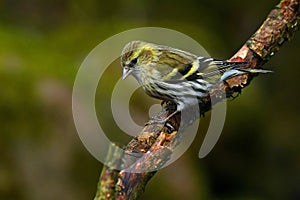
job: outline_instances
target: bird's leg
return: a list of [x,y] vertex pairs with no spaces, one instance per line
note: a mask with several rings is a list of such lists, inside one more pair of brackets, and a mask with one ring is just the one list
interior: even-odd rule
[[[161,112],[156,116],[155,117],[151,117],[149,122],[145,125],[150,124],[164,124],[172,117],[176,114],[182,110],[180,110],[177,109],[177,105],[174,103],[170,101],[163,100],[161,104],[161,105],[163,108]],[[162,113],[163,114],[167,111],[175,111],[166,117],[162,117]]]
[[166,103],[168,102],[166,100],[162,100],[161,105],[162,106]]
[[167,122],[168,120],[179,112],[181,111],[179,110],[177,110],[175,111],[166,117],[162,119],[156,118],[154,118],[150,119],[150,121],[146,124],[163,124]]
[[164,119],[163,119],[165,122],[169,120],[169,119],[181,111],[179,110],[177,110],[175,111],[168,116]]

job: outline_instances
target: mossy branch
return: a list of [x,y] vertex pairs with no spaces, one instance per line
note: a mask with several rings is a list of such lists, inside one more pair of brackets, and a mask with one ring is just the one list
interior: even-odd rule
[[[134,138],[127,146],[124,150],[128,153],[136,152],[145,154],[146,155],[139,159],[131,166],[129,171],[118,171],[104,166],[101,173],[96,196],[94,200],[127,199],[137,199],[143,192],[148,181],[154,176],[155,172],[135,173],[130,172],[139,171],[139,168],[150,166],[160,166],[165,164],[176,146],[180,141],[180,135],[178,131],[180,122],[180,113],[171,118],[168,122],[170,126],[162,124],[147,124],[138,137]],[[245,61],[249,63],[248,67],[254,68],[262,65],[269,61],[276,52],[278,52],[282,44],[292,39],[300,24],[299,11],[299,4],[300,0],[282,0],[270,13],[262,25],[250,38],[242,47],[229,61]],[[220,91],[226,91],[227,98],[231,96],[236,92],[240,92],[245,86],[249,85],[253,77],[249,75],[243,75],[229,80],[224,84],[215,87],[208,97],[205,98],[200,106],[202,114],[210,110],[211,106],[210,98],[213,96],[217,99],[223,99],[222,95],[220,96]],[[112,147],[108,157],[109,160],[118,160],[113,157],[119,157],[117,152],[113,152],[117,149]],[[163,118],[174,111],[171,109],[161,112],[157,118]],[[166,149],[163,156],[167,159],[157,159],[163,155],[157,155],[160,149]],[[164,104],[164,108],[168,108],[170,103]]]

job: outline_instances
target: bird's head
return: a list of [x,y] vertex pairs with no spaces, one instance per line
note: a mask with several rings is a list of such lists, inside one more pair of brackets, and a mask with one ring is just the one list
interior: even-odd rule
[[141,41],[133,41],[129,43],[123,48],[123,49],[121,57],[121,65],[123,69],[122,79],[125,79],[128,75],[132,75],[138,80],[139,80],[144,77],[144,75],[143,77],[144,72],[150,73],[153,65],[153,63],[157,62],[159,53],[157,48],[154,44]]

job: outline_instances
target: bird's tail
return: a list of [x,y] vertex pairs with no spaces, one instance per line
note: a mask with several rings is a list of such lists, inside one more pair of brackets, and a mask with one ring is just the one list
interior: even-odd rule
[[254,74],[259,73],[263,73],[263,74],[272,72],[274,71],[268,70],[260,69],[248,68],[234,67],[230,69],[225,71],[219,80],[224,81],[237,76],[249,73]]
[[203,65],[203,70],[204,72],[202,76],[207,79],[214,80],[218,82],[221,81],[225,81],[231,78],[241,75],[249,73],[253,74],[260,73],[269,73],[273,71],[261,69],[247,68],[244,67],[249,63],[247,62],[232,62],[217,60],[213,60],[207,65]]

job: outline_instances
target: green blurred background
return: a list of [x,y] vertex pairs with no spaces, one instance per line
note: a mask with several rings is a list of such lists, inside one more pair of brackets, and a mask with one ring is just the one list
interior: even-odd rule
[[[99,43],[111,36],[127,29],[146,26],[158,26],[177,30],[190,36],[204,46],[213,57],[226,59],[233,55],[262,22],[277,1],[262,1],[258,0],[240,1],[231,0],[225,1],[167,0],[163,1],[153,0],[102,1],[94,0],[55,0],[49,1],[27,0],[1,0],[0,5],[0,149],[0,199],[11,200],[93,199],[102,165],[88,153],[80,141],[73,123],[71,108],[72,85],[78,69],[85,56]],[[205,118],[200,126],[199,135],[187,152],[176,162],[160,171],[148,185],[141,199],[300,199],[300,139],[299,130],[300,118],[299,111],[300,37],[297,33],[295,38],[284,46],[264,67],[275,71],[275,73],[257,77],[238,99],[229,102],[225,127],[220,139],[211,153],[204,159],[198,159],[198,153],[209,117]],[[111,87],[110,81],[114,81],[122,75],[118,66],[107,72],[107,89],[96,95],[98,99],[110,99]],[[139,102],[149,102],[150,98],[141,92],[136,92],[137,100],[133,107],[143,113],[147,113],[147,106]],[[108,116],[105,126],[110,127],[115,125],[109,110],[97,109]]]

